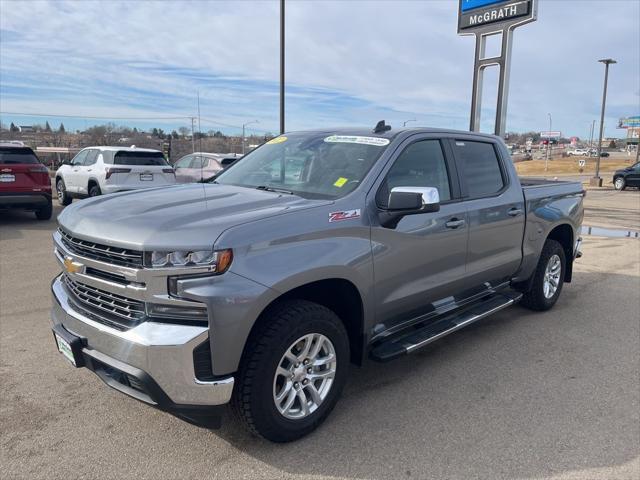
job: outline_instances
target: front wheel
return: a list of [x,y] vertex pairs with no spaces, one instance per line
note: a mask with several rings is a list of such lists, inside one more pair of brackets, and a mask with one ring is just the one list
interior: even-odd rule
[[253,332],[247,344],[238,374],[232,402],[234,412],[251,432],[274,442],[286,442],[295,440],[311,432],[325,420],[337,402],[346,380],[349,357],[349,345],[347,333],[341,321],[334,312],[321,305],[303,300],[295,300],[282,303],[271,310],[263,320],[262,327]]
[[56,190],[59,203],[63,206],[67,206],[72,203],[72,198],[68,195],[64,181],[62,179],[58,179],[56,183]]
[[624,178],[625,177],[617,177],[614,181],[614,186],[616,190],[621,191],[625,189],[626,187],[626,182]]
[[554,240],[549,239],[544,244],[534,276],[533,282],[530,290],[524,294],[520,303],[525,307],[532,310],[541,311],[549,310],[554,306],[558,299],[562,290],[566,265],[566,259],[564,250],[561,244]]

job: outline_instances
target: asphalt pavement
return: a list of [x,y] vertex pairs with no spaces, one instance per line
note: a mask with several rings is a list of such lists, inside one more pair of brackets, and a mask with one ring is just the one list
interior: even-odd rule
[[[448,337],[417,354],[386,364],[367,363],[363,368],[352,368],[345,394],[325,424],[313,434],[293,444],[275,445],[249,436],[228,413],[221,430],[211,431],[195,427],[107,388],[91,371],[73,369],[56,350],[49,323],[50,281],[59,270],[52,254],[51,234],[56,222],[37,222],[30,213],[0,213],[0,479],[136,478],[141,479],[207,478],[438,479],[640,479],[640,239],[585,237],[583,258],[576,263],[574,282],[566,286],[556,307],[548,313],[534,313],[515,306]],[[640,226],[640,192],[588,191],[586,224],[625,228]]]

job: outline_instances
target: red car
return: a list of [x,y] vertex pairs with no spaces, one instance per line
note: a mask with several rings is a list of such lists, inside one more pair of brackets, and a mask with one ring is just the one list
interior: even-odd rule
[[41,163],[31,148],[11,143],[0,143],[0,209],[21,209],[33,211],[39,220],[49,220],[52,215],[52,187],[47,167]]

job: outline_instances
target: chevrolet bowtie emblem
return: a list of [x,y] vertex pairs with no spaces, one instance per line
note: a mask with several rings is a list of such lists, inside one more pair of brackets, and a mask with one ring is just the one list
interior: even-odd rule
[[84,266],[82,263],[77,262],[73,261],[71,257],[65,257],[64,261],[64,265],[65,269],[68,273],[82,273]]

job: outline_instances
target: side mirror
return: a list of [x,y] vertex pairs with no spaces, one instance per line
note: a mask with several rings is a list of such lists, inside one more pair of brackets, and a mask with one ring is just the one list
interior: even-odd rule
[[379,212],[379,219],[382,226],[386,228],[395,228],[400,220],[407,215],[435,212],[440,211],[440,202],[438,189],[431,187],[394,187],[390,192],[387,209]]
[[62,161],[61,165],[71,165],[71,160],[66,159]]

